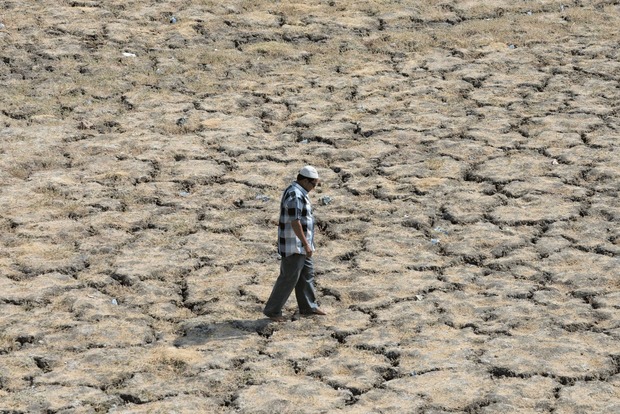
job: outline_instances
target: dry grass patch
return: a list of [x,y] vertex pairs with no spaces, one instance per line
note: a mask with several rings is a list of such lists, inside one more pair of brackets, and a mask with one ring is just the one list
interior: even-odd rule
[[289,43],[273,41],[266,41],[268,42],[263,42],[252,44],[244,48],[244,52],[255,53],[270,59],[282,59],[292,57],[300,53],[297,47]]
[[186,374],[198,371],[205,360],[205,356],[200,352],[192,349],[161,346],[152,349],[149,356],[146,361],[148,370],[152,372],[171,372],[171,376],[179,374]]
[[435,28],[428,33],[434,39],[437,46],[448,48],[481,48],[498,43],[517,46],[546,42],[551,38],[560,38],[569,35],[566,23],[559,19],[550,21],[544,17],[522,16],[518,15],[499,19],[477,20],[466,21],[454,26]]
[[174,237],[180,237],[195,233],[200,230],[201,226],[198,222],[196,215],[192,213],[179,212],[173,214],[158,216],[153,219],[153,223],[159,227],[165,229],[167,233]]
[[39,273],[59,269],[67,269],[73,266],[77,255],[76,249],[72,246],[67,244],[51,244],[47,242],[37,241],[31,241],[20,244],[11,250],[13,258],[17,265],[29,272]]
[[187,55],[186,58],[188,63],[194,63],[197,65],[202,65],[207,72],[211,69],[228,69],[237,66],[247,61],[248,57],[244,54],[236,49],[223,47],[216,44],[211,48],[205,50],[201,50],[198,54],[194,53],[197,51],[187,51]]
[[372,34],[363,40],[366,46],[370,52],[379,54],[384,53],[394,53],[392,52],[409,53],[419,51],[425,51],[438,46],[440,42],[437,36],[431,32],[423,29],[421,30],[392,32],[384,34]]
[[8,335],[0,332],[0,354],[7,354],[14,351],[18,350],[20,347],[20,345],[12,335]]
[[117,303],[123,304],[126,299],[136,294],[136,288],[128,286],[117,283],[110,283],[100,289],[102,292],[109,296],[109,300],[108,298],[104,299],[109,303],[112,299],[116,299]]

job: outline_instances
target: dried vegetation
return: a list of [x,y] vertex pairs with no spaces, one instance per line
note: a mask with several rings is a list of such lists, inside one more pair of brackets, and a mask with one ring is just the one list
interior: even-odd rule
[[[28,2],[5,0],[0,11],[0,413],[304,412],[383,413],[619,412],[620,408],[619,197],[620,5],[614,0],[372,1],[57,0]],[[306,162],[318,166],[324,181],[313,195],[320,232],[316,260],[321,303],[329,316],[270,324],[260,313],[276,275],[275,230],[280,192]]]

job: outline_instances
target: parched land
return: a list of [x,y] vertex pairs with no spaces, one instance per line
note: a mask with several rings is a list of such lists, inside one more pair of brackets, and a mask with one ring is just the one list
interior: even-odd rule
[[[0,413],[556,413],[620,413],[620,2],[609,0],[377,1],[51,0],[5,0],[0,3]],[[278,272],[276,226],[280,193],[305,163],[317,166],[323,185],[311,194],[318,223],[317,288],[326,317],[296,318],[293,297],[285,310],[291,321],[272,323],[260,313]]]

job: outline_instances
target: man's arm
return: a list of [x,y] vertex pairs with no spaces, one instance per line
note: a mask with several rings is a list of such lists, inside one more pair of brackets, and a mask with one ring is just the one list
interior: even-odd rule
[[301,241],[306,253],[306,255],[308,258],[312,257],[313,251],[312,252],[312,247],[310,246],[308,241],[305,236],[300,220],[293,220],[291,223],[292,228],[295,234]]

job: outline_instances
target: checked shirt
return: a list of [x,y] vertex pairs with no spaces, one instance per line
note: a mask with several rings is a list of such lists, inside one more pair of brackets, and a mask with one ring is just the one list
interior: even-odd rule
[[314,244],[313,240],[314,232],[314,219],[312,215],[311,203],[308,197],[308,192],[300,185],[294,181],[284,192],[281,200],[279,225],[278,234],[278,253],[283,257],[295,254],[305,254],[305,250],[300,239],[298,239],[293,230],[291,223],[295,220],[300,220],[305,236],[314,251]]

